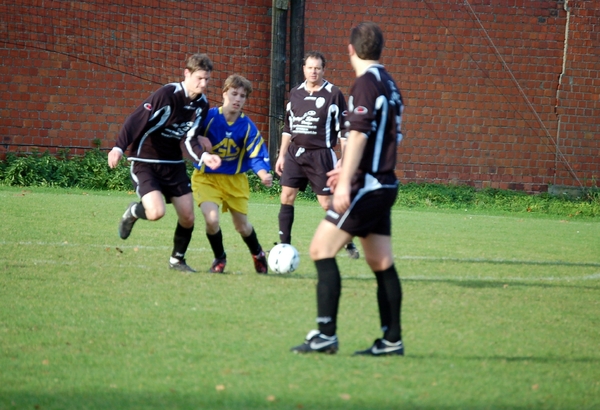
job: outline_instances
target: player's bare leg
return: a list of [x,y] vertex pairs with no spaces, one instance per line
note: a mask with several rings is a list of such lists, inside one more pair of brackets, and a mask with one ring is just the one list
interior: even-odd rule
[[339,229],[332,223],[323,219],[317,228],[310,245],[309,251],[311,259],[314,261],[327,258],[334,258],[339,250],[352,239],[352,236],[346,232]]
[[131,202],[122,217],[119,224],[119,234],[122,239],[127,239],[131,233],[133,226],[138,219],[156,220],[161,218],[165,212],[165,204],[161,191],[152,191],[143,196],[140,202]]
[[[191,193],[189,193],[179,197],[172,197],[171,201],[175,209],[178,216],[178,223],[186,228],[190,228],[194,226],[195,222],[194,205],[193,197]],[[164,210],[163,213],[164,216]]]
[[369,266],[373,271],[379,271],[387,269],[394,263],[391,242],[391,237],[389,236],[371,234],[366,237],[360,239],[364,252],[365,260]]
[[162,193],[159,191],[151,191],[143,196],[141,202],[143,205],[147,219],[151,221],[159,220],[165,215],[166,211],[166,205]]
[[[352,259],[359,259],[360,253],[358,249],[351,239],[344,247],[347,252],[348,256]],[[328,210],[331,200],[331,196],[327,195],[317,195],[317,198],[322,208],[326,211]]]

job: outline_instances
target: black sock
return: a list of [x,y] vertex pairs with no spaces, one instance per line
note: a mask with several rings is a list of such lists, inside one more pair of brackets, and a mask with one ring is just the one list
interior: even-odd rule
[[381,325],[384,332],[384,338],[392,343],[401,340],[401,314],[402,292],[401,284],[394,264],[384,271],[374,272],[376,277],[378,286],[377,293],[377,297],[380,315]]
[[252,255],[256,255],[260,253],[262,251],[262,247],[258,241],[254,228],[253,228],[251,233],[249,236],[245,237],[242,236],[242,238],[246,244],[249,250]]
[[212,234],[206,233],[210,245],[216,259],[222,259],[226,258],[225,249],[224,251],[222,232],[220,228],[216,234]]
[[133,216],[134,216],[139,219],[147,219],[145,212],[145,209],[141,201],[133,207],[132,212]]
[[174,238],[174,246],[173,251],[171,256],[180,260],[184,258],[186,252],[192,237],[192,233],[194,229],[194,225],[190,228],[185,228],[178,223],[175,231]]
[[280,208],[279,217],[279,229],[280,243],[284,243],[291,244],[291,233],[292,227],[294,220],[294,206],[290,205],[282,204]]
[[335,258],[328,258],[315,261],[318,276],[317,289],[317,321],[320,332],[328,336],[333,336],[336,332],[336,325],[339,302],[341,291],[341,278],[338,266]]

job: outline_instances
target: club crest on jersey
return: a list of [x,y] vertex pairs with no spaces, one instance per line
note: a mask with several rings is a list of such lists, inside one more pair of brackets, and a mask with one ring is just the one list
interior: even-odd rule
[[143,105],[146,110],[151,111],[152,109],[152,105],[150,103],[146,103]]
[[325,98],[319,96],[315,102],[315,106],[318,108],[322,107],[325,103]]
[[368,113],[368,109],[366,107],[362,106],[359,106],[355,108],[353,112],[356,114],[360,115],[364,115]]

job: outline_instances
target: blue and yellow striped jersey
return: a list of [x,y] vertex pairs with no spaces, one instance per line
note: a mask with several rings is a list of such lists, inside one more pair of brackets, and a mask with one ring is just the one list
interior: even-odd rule
[[204,165],[193,164],[196,168],[205,173],[214,173],[231,175],[246,172],[251,169],[256,173],[262,169],[270,172],[270,166],[268,152],[264,141],[253,121],[242,112],[238,118],[233,124],[229,124],[222,113],[222,107],[214,107],[209,110],[206,120],[200,130],[200,134],[209,138],[213,146],[211,153],[221,156],[222,164],[218,169],[212,170]]

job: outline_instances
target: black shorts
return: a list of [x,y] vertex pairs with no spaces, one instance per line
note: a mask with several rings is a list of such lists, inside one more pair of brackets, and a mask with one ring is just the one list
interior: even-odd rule
[[387,236],[391,236],[391,209],[396,200],[398,192],[398,186],[388,186],[390,187],[380,188],[374,190],[370,190],[363,188],[357,192],[353,192],[351,204],[347,211],[343,214],[339,215],[333,211],[331,207],[327,212],[325,219],[333,223],[340,229],[354,236],[365,237],[371,234],[375,234]]
[[336,156],[333,150],[329,148],[307,150],[291,143],[286,154],[285,159],[284,169],[280,179],[280,185],[298,189],[304,192],[309,182],[313,191],[318,195],[331,195],[330,188],[326,185],[328,177],[326,174],[333,169],[337,160]]
[[133,161],[131,168],[131,176],[136,193],[141,198],[148,193],[154,191],[160,191],[164,196],[167,203],[171,202],[170,198],[182,196],[192,192],[190,179],[188,175],[185,163],[168,164]]

